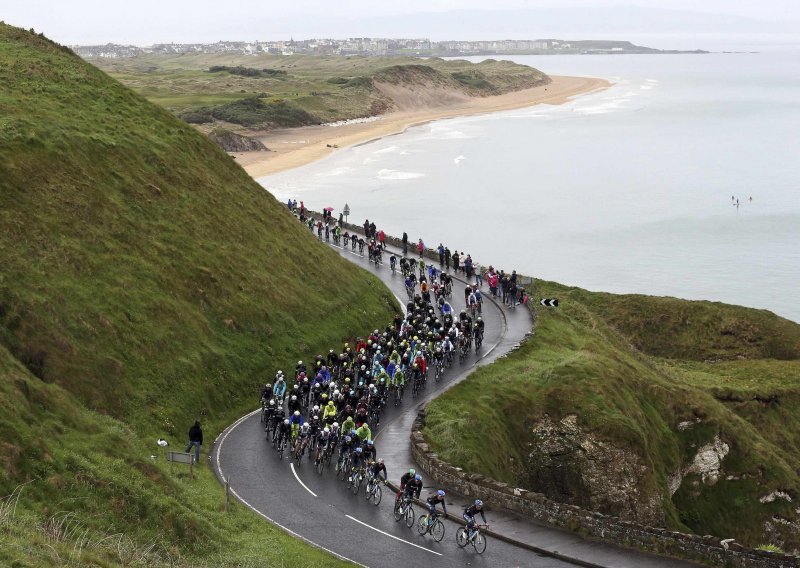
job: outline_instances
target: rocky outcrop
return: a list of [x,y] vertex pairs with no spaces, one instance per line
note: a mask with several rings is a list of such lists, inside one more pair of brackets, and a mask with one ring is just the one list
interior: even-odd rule
[[659,494],[655,491],[645,489],[648,469],[634,450],[614,445],[579,427],[576,415],[569,415],[556,422],[550,416],[546,415],[532,427],[533,440],[528,446],[524,474],[525,486],[545,494],[549,498],[633,521],[656,525],[664,525],[665,515]]
[[263,143],[258,140],[237,134],[231,131],[225,129],[217,128],[208,134],[209,138],[219,145],[227,152],[269,151]]

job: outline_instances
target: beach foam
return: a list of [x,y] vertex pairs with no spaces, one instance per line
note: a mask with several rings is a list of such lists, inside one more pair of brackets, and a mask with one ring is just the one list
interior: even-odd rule
[[383,169],[378,171],[377,175],[377,179],[384,180],[406,180],[420,178],[426,175],[422,173],[412,172],[406,172],[388,169]]

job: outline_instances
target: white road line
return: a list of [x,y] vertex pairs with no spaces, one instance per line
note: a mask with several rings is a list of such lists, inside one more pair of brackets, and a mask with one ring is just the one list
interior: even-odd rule
[[294,475],[294,476],[300,485],[309,493],[316,498],[318,496],[306,486],[299,477],[294,467],[294,463],[290,463],[290,467]]
[[[237,493],[233,487],[230,488],[231,493],[242,503],[252,511],[289,534],[344,561],[352,563],[363,568],[369,568],[367,566],[321,545],[277,522],[253,506]],[[220,454],[222,446],[229,434],[246,419],[261,411],[258,409],[239,419],[224,432],[215,449],[215,459],[216,467],[220,477],[225,481],[228,481],[223,472],[220,460]]]
[[441,556],[443,555],[438,552],[434,551],[418,545],[395,536],[376,528],[369,525],[355,518],[350,515],[344,515],[348,518],[370,529],[389,537],[404,543],[436,555]]

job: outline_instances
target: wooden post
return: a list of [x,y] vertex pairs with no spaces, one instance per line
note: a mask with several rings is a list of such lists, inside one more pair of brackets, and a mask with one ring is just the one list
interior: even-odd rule
[[194,461],[194,457],[193,455],[190,461],[190,479],[192,480],[194,479],[193,474],[193,467]]

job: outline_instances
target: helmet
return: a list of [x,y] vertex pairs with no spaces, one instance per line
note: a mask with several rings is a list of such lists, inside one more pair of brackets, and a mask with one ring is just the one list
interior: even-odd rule
[[437,495],[443,497],[445,496],[445,491],[440,489],[440,490],[437,491]]
[[310,381],[309,380],[307,376],[305,377],[303,377],[303,383],[306,384]]
[[300,366],[303,364],[302,360],[298,361],[297,365]]
[[478,499],[477,498],[474,502],[474,505],[479,508],[480,508],[484,505],[483,504],[482,500]]
[[296,395],[292,395],[291,399],[292,401],[296,401],[297,400],[297,396]]
[[299,386],[300,385],[296,384],[293,386],[293,390],[299,390]]
[[313,410],[316,414],[319,410],[319,406],[318,405],[315,405],[313,406]]
[[281,376],[279,376],[277,380],[279,382],[284,382],[284,378]]
[[283,425],[289,425],[289,419],[284,419],[283,423],[285,424]]
[[302,429],[305,430],[309,429],[309,425],[308,423],[304,423],[302,426]]
[[417,481],[421,481],[421,475],[417,474],[416,474],[414,478],[416,482]]
[[282,370],[278,370],[276,375],[283,376],[283,372]]
[[333,348],[332,350],[331,348],[329,351],[330,354],[333,354],[334,352]]
[[350,435],[346,435],[344,439],[346,443],[350,443],[352,440],[351,436]]
[[338,422],[333,422],[332,426],[334,429],[338,429],[339,427],[339,426]]
[[328,433],[330,432],[330,428],[326,426],[326,427],[323,428],[323,432],[327,434]]
[[[333,393],[334,396],[338,396],[340,393],[341,392],[337,389],[335,389]],[[332,405],[333,401],[331,401],[330,400],[329,405]]]
[[271,399],[269,402],[270,407],[271,406],[274,406],[276,403],[275,399]]
[[345,379],[345,384],[349,384],[350,383],[350,379],[351,378],[347,377]]
[[412,476],[416,473],[414,468],[410,468],[408,473]]
[[357,447],[355,450],[356,453],[359,454],[363,453],[363,449],[361,447]]
[[477,319],[478,322],[482,322],[482,317],[478,316]]
[[300,412],[301,411],[297,410],[294,413],[295,418],[300,416]]
[[383,463],[384,465],[384,460],[383,458],[379,458],[377,461],[377,463],[382,465]]
[[355,429],[354,428],[350,430],[352,431],[350,432],[351,436],[353,436],[357,435],[357,433]]

